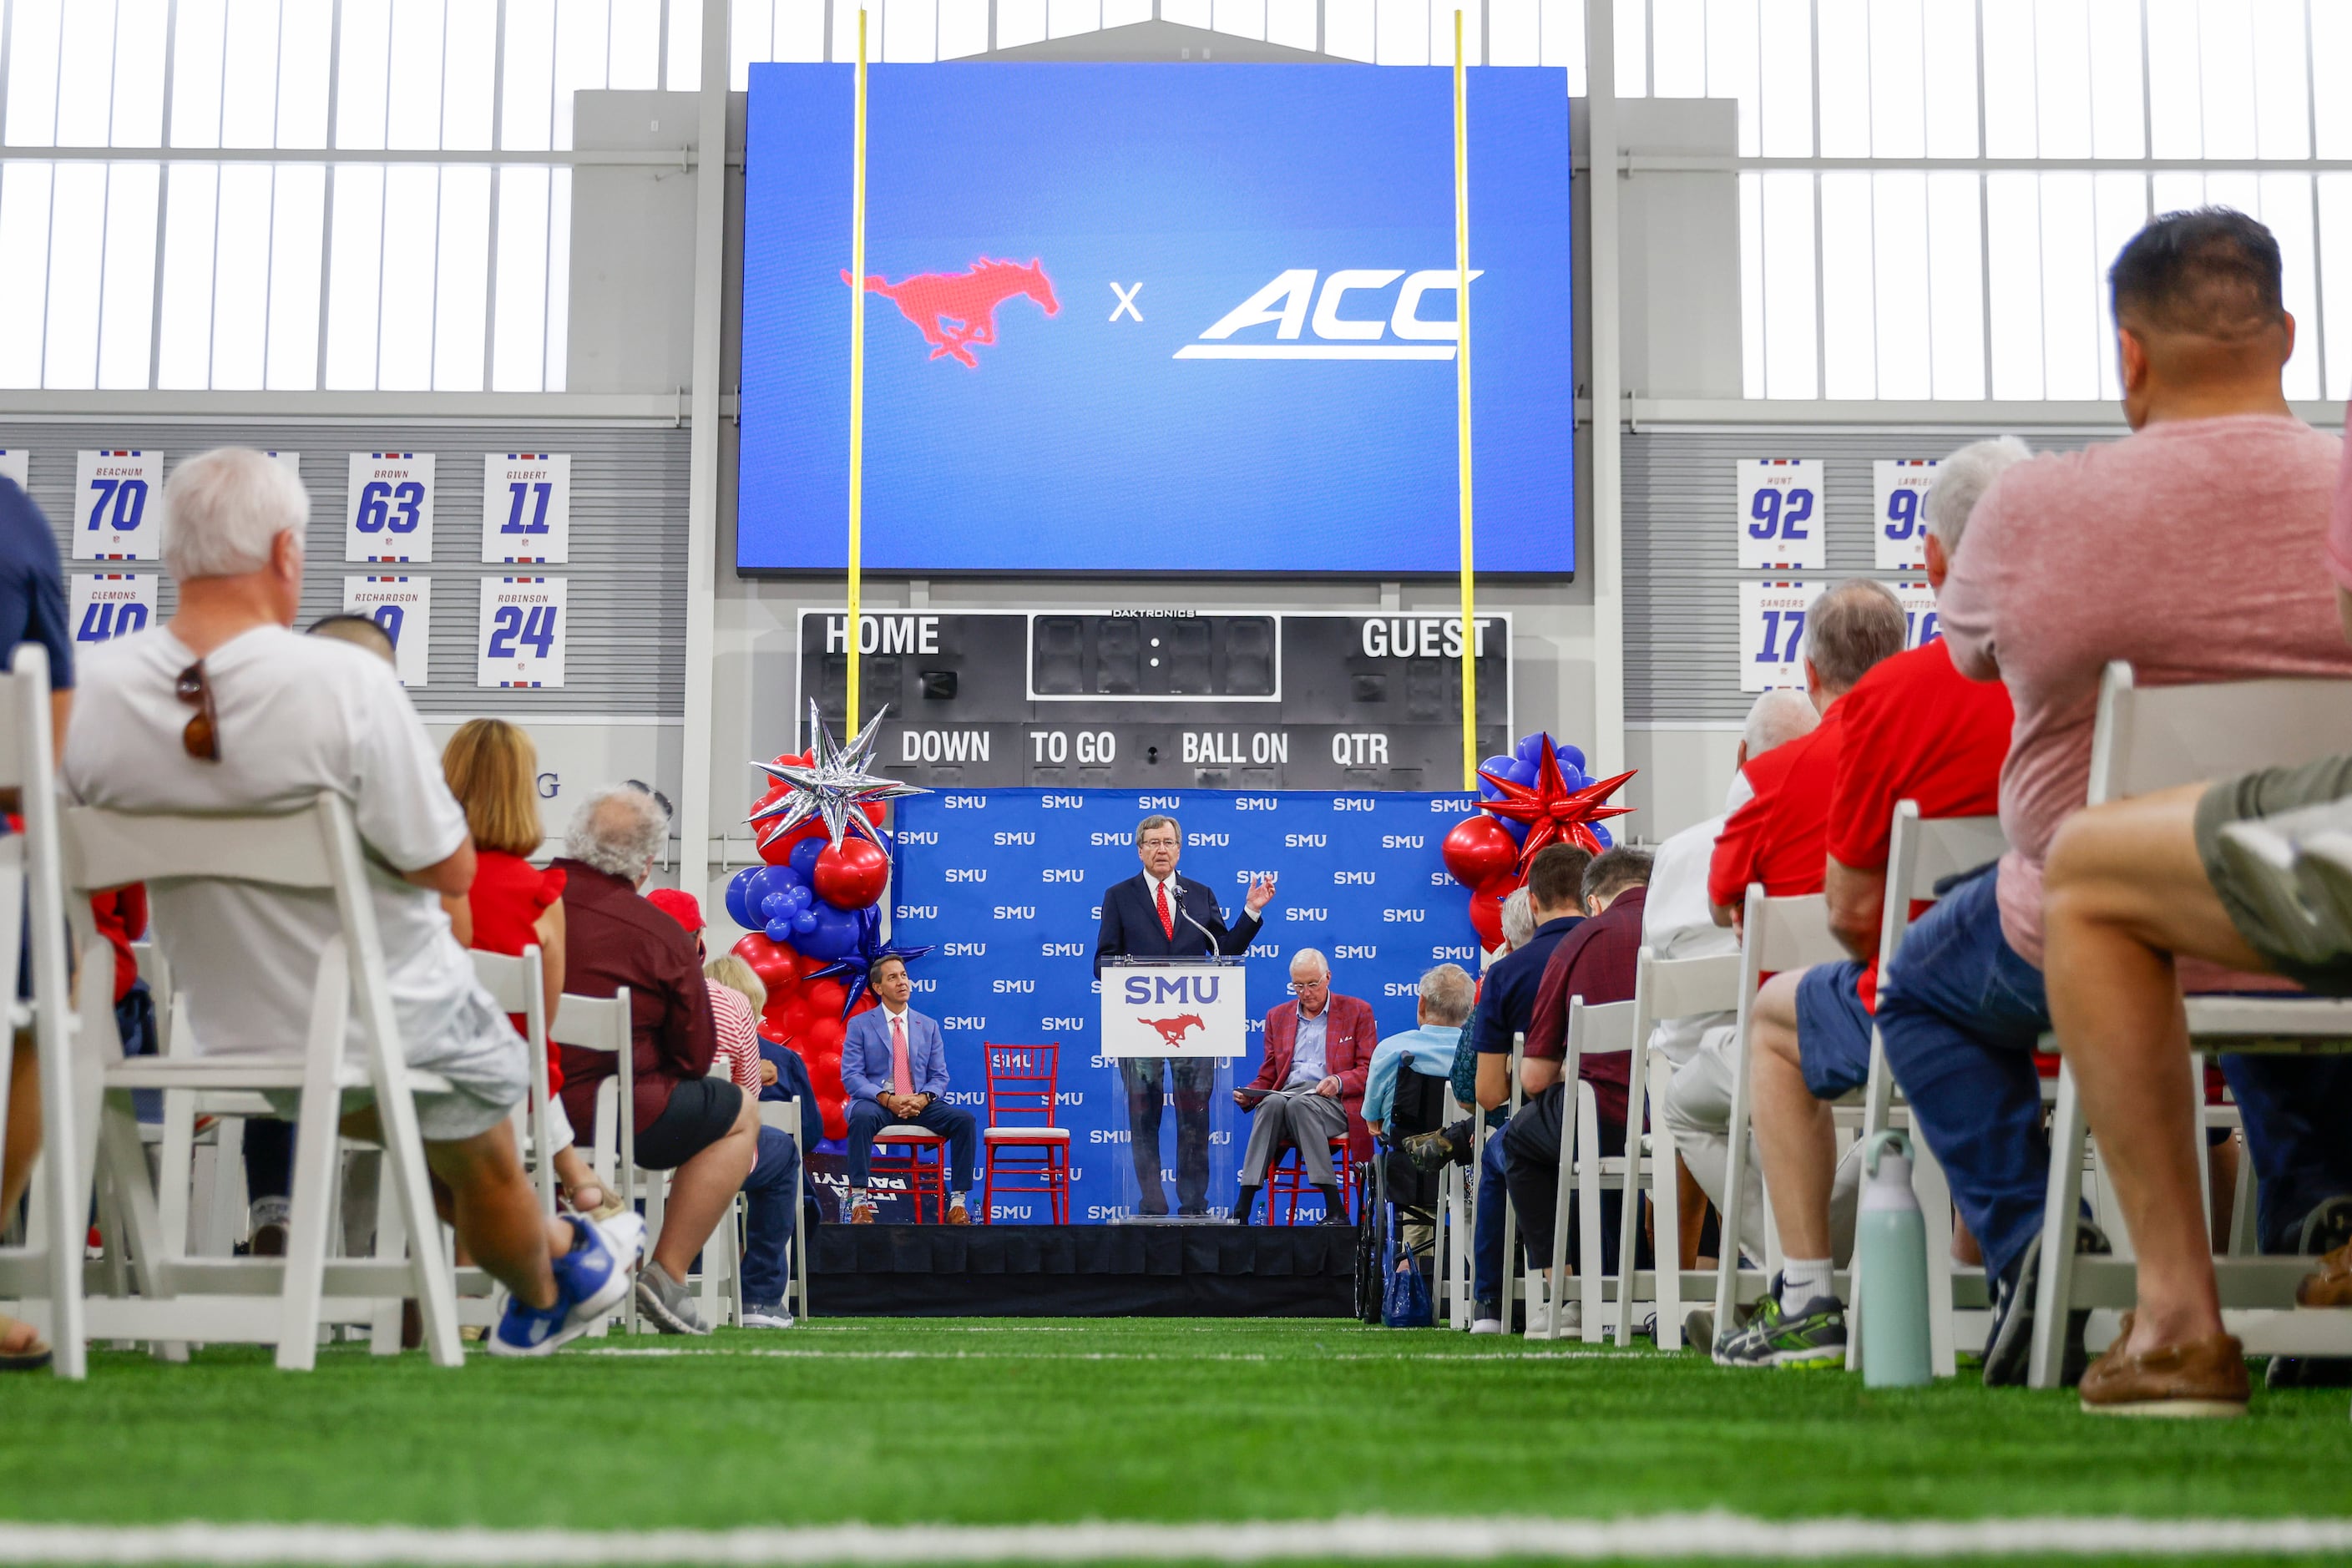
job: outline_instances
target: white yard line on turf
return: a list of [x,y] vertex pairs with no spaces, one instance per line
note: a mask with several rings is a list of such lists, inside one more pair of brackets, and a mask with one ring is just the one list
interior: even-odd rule
[[1401,1351],[1393,1352],[1234,1352],[1168,1353],[1146,1352],[1036,1352],[898,1349],[895,1350],[846,1350],[719,1347],[707,1348],[663,1347],[588,1349],[575,1354],[608,1357],[662,1357],[699,1356],[777,1359],[875,1360],[1140,1362],[1367,1362],[1507,1360],[1516,1362],[1590,1359],[1625,1359],[1625,1352],[1577,1350],[1554,1351],[1427,1352]]
[[2352,1552],[2352,1520],[2028,1518],[1966,1521],[1769,1521],[1717,1512],[1601,1521],[1352,1517],[1332,1520],[1216,1524],[1087,1523],[997,1526],[869,1526],[601,1531],[205,1523],[144,1526],[0,1525],[0,1563],[35,1564],[319,1564],[347,1568],[413,1563],[420,1568],[580,1568],[583,1565],[722,1564],[755,1568],[774,1564],[1130,1561],[1256,1563],[1311,1558],[1478,1561],[1514,1556],[1573,1561],[1618,1558],[1820,1559],[1951,1559],[2022,1553],[2198,1558],[2226,1554],[2333,1555]]

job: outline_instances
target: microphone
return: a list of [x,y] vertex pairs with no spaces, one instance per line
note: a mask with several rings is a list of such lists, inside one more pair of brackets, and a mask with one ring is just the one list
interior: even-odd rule
[[1176,907],[1178,911],[1187,922],[1202,934],[1207,942],[1208,955],[1213,957],[1223,956],[1218,941],[1204,924],[1191,915],[1184,906],[1180,893]]

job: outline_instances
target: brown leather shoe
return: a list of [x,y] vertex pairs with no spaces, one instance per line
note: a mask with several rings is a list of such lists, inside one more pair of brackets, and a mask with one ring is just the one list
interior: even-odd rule
[[2126,1313],[2116,1342],[2086,1370],[2079,1388],[2080,1406],[2086,1413],[2118,1415],[2187,1417],[2231,1417],[2244,1415],[2251,1394],[2242,1342],[2226,1332],[2133,1356],[2124,1353],[2132,1331],[2133,1314]]
[[952,1226],[970,1226],[972,1222],[969,1215],[967,1205],[963,1204],[953,1204],[948,1209],[944,1224]]
[[877,1223],[877,1214],[874,1205],[869,1203],[859,1203],[852,1205],[848,1223],[852,1225],[873,1225]]
[[2319,1257],[2312,1272],[2298,1282],[2294,1297],[2299,1305],[2311,1308],[2333,1308],[2352,1307],[2352,1243]]

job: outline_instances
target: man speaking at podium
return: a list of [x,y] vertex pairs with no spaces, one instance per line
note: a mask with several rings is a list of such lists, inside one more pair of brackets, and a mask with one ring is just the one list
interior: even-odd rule
[[[1183,842],[1180,826],[1171,816],[1157,815],[1144,818],[1136,831],[1142,874],[1110,887],[1104,899],[1094,967],[1098,979],[1106,957],[1196,957],[1243,954],[1260,928],[1260,915],[1276,893],[1273,875],[1259,875],[1245,895],[1244,918],[1228,932],[1216,898],[1207,886],[1174,875]],[[1132,1152],[1139,1194],[1139,1214],[1162,1216],[1168,1213],[1160,1167],[1160,1130],[1169,1070],[1172,1068],[1178,1130],[1177,1195],[1181,1215],[1206,1217],[1210,1101],[1216,1059],[1202,1056],[1190,1058],[1124,1058]]]

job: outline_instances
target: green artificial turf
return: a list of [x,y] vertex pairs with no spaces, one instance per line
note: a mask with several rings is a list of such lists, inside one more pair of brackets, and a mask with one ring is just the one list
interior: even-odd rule
[[1986,1390],[1965,1379],[1916,1391],[1872,1392],[1844,1373],[1729,1373],[1694,1354],[1621,1353],[1329,1321],[821,1321],[787,1332],[726,1331],[707,1342],[612,1336],[537,1362],[473,1360],[460,1372],[335,1347],[310,1375],[277,1373],[262,1351],[209,1348],[185,1366],[100,1352],[85,1384],[20,1375],[0,1384],[0,1519],[115,1523],[181,1521],[716,1528],[756,1524],[1286,1519],[1367,1513],[1601,1517],[1716,1509],[1773,1517],[1957,1518],[2055,1513],[2235,1517],[2352,1514],[2352,1431],[2345,1393],[2257,1394],[2250,1418],[2228,1424],[2097,1420],[2079,1415],[2072,1394]]

